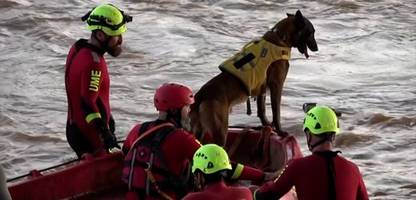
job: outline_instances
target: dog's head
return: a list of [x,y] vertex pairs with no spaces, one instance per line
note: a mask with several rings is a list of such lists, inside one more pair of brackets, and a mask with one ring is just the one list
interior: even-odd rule
[[302,13],[298,10],[295,15],[290,14],[286,14],[290,17],[294,17],[293,21],[295,30],[293,35],[292,38],[292,45],[293,47],[297,47],[300,53],[304,54],[307,59],[309,57],[308,52],[308,48],[312,51],[318,51],[318,47],[314,35],[315,31],[314,27],[310,21],[302,15]]

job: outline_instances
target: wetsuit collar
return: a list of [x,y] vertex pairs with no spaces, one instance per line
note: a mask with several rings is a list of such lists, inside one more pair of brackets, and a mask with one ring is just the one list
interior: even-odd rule
[[227,186],[223,180],[220,181],[215,183],[207,184],[205,187],[206,190],[219,191],[220,191],[224,188],[227,188]]
[[81,49],[82,48],[86,48],[90,49],[98,54],[102,56],[103,55],[104,55],[106,51],[100,48],[89,43],[88,44],[88,40],[84,39],[79,39],[76,43],[77,48]]
[[343,153],[340,151],[333,151],[327,150],[329,151],[317,151],[312,153],[312,154],[325,157],[333,157],[337,156],[338,153]]
[[173,126],[174,124],[176,128],[181,128],[180,122],[179,124],[176,122],[177,121],[170,118],[167,119],[159,119],[155,120],[155,124],[159,124],[166,123],[168,122],[173,124]]

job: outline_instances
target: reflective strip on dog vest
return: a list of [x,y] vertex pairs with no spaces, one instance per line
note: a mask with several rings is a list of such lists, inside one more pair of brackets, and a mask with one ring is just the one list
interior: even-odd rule
[[291,48],[287,47],[283,47],[277,46],[263,39],[255,40],[250,42],[243,47],[243,49],[232,57],[222,63],[219,67],[221,70],[230,73],[235,76],[242,81],[246,88],[249,95],[252,96],[256,96],[258,92],[260,87],[266,80],[268,67],[274,62],[280,60],[289,60],[290,58]]

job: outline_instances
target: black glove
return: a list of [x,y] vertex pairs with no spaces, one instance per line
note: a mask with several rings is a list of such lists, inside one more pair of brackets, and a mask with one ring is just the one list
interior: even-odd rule
[[114,148],[121,149],[120,145],[117,143],[117,139],[114,134],[113,134],[109,132],[109,133],[105,135],[107,136],[103,136],[103,141],[106,148],[106,149],[110,150]]
[[114,148],[122,149],[121,148],[117,143],[117,139],[114,134],[115,133],[112,133],[107,125],[103,120],[98,118],[98,119],[93,120],[93,122],[95,126],[98,130],[100,134],[102,140],[106,149],[108,150]]
[[109,128],[112,134],[113,133],[114,135],[115,131],[115,121],[112,115],[110,115],[109,124]]

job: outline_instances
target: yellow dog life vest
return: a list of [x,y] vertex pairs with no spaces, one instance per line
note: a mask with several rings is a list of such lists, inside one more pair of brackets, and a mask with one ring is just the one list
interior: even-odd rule
[[277,46],[263,39],[255,40],[250,42],[243,47],[243,49],[232,57],[222,63],[219,67],[222,71],[225,71],[234,75],[243,82],[250,96],[254,96],[258,94],[260,87],[266,79],[268,67],[275,61],[280,60],[289,60],[290,56],[291,48]]

